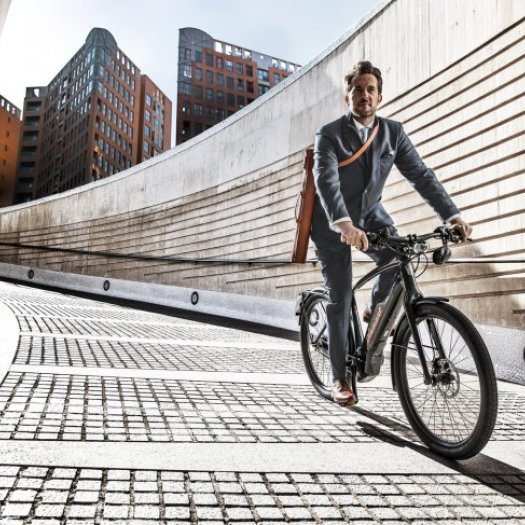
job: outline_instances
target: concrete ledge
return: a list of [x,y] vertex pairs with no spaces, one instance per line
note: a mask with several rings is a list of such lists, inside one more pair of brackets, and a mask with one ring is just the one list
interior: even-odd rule
[[294,302],[238,294],[187,288],[165,285],[52,271],[5,263],[0,263],[0,277],[34,286],[50,287],[63,290],[97,295],[103,300],[120,299],[164,306],[196,313],[222,317],[298,332],[298,326],[294,310]]

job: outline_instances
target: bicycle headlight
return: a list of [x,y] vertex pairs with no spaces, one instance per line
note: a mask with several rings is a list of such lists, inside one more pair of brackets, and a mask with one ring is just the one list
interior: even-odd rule
[[448,261],[451,255],[451,253],[450,249],[446,246],[443,246],[433,252],[432,259],[434,263],[434,264],[439,265],[443,264]]

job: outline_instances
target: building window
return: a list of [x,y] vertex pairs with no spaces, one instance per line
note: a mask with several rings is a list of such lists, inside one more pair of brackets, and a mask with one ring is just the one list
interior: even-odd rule
[[237,90],[242,92],[243,90],[244,92],[244,83],[243,79],[237,79]]
[[206,100],[211,102],[212,100],[213,102],[213,89],[209,88],[207,88],[206,91]]
[[194,94],[196,98],[201,99],[203,98],[203,88],[200,86],[194,86]]
[[242,75],[243,73],[243,64],[241,63],[237,63],[236,66],[237,70],[237,74]]
[[191,79],[192,77],[192,69],[190,65],[184,65],[183,68],[183,77]]
[[202,73],[202,69],[198,68],[195,68],[195,79],[198,80],[202,80],[203,76]]
[[229,72],[233,72],[233,62],[230,60],[226,60],[226,70]]
[[145,136],[149,138],[151,135],[151,128],[150,130],[149,126],[145,125],[144,128],[144,132]]
[[232,77],[227,77],[227,87],[230,89],[234,89],[234,78]]
[[262,95],[269,91],[269,86],[262,85],[258,85],[258,89],[259,95]]
[[213,66],[213,56],[209,54],[206,54],[206,65],[211,66]]
[[224,85],[224,75],[221,73],[217,73],[216,76],[216,83],[219,85]]
[[180,82],[179,85],[179,92],[185,95],[191,95],[191,84],[190,84],[186,82]]
[[195,62],[201,63],[202,61],[202,52],[198,50],[196,50],[195,53]]
[[219,69],[223,69],[223,59],[220,57],[216,57],[216,67]]
[[237,103],[241,109],[243,106],[244,108],[245,100],[243,96],[237,96]]
[[269,73],[267,70],[259,69],[258,70],[258,76],[259,80],[265,81],[269,81]]
[[202,116],[203,112],[203,107],[201,104],[197,104],[197,102],[194,106],[195,117],[196,115],[197,117]]
[[207,70],[206,73],[206,83],[211,84],[213,83],[213,72]]
[[216,97],[217,103],[222,104],[224,103],[224,92],[220,90],[217,90],[216,93]]
[[235,98],[233,94],[228,93],[227,96],[227,105],[230,106],[234,106],[235,104]]
[[214,108],[211,106],[207,106],[206,109],[206,115],[209,119],[213,119],[214,115]]
[[145,110],[145,118],[147,121],[151,121],[151,114],[149,110]]
[[276,84],[280,82],[281,82],[281,75],[278,73],[274,73],[273,78],[274,76],[274,83]]
[[248,65],[246,65],[246,76],[251,77],[253,76],[253,70],[252,66]]
[[143,149],[144,153],[149,154],[149,151],[150,147],[148,142],[146,141],[144,141],[143,144]]
[[247,91],[250,93],[254,93],[254,83],[252,81],[248,81],[247,84]]
[[194,126],[195,132],[195,134],[198,134],[202,132],[203,130],[203,124],[200,122],[195,122]]
[[217,117],[217,121],[221,121],[224,120],[225,117],[225,113],[224,109],[217,109],[216,112]]

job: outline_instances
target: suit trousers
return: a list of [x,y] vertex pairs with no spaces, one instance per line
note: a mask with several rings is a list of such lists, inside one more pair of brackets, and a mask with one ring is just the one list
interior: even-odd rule
[[[317,249],[316,254],[321,265],[322,272],[329,297],[327,308],[328,344],[333,377],[334,380],[345,380],[346,358],[348,348],[348,336],[350,328],[350,322],[352,298],[352,264],[351,247],[343,244],[333,249]],[[373,310],[377,304],[386,298],[394,283],[395,268],[381,274],[376,280],[373,287],[369,305]],[[374,248],[370,248],[365,253],[379,266],[387,263],[394,258],[393,252],[388,249],[379,250]],[[389,230],[391,234],[396,234],[395,228],[390,225]]]

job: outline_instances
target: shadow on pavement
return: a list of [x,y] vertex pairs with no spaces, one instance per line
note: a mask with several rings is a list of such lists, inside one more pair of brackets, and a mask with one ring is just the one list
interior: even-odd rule
[[357,423],[365,434],[398,447],[406,447],[420,454],[476,481],[502,494],[513,498],[520,502],[525,503],[525,494],[518,487],[523,487],[523,480],[518,477],[525,476],[525,471],[481,453],[471,459],[459,461],[449,460],[431,451],[424,446],[411,441],[417,439],[415,433],[407,426],[387,417],[359,407],[353,407],[353,411],[377,422],[391,431],[368,422],[358,421]]

